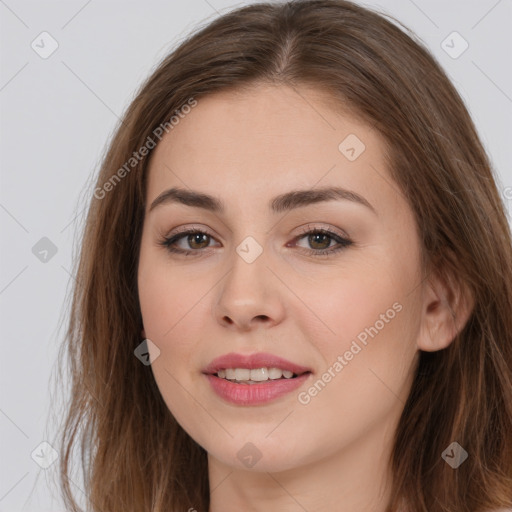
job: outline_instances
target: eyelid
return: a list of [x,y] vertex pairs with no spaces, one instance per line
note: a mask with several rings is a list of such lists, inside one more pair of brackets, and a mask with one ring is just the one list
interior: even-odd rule
[[341,238],[352,239],[347,233],[343,231],[338,228],[335,228],[331,226],[323,226],[313,225],[309,222],[307,225],[298,229],[301,229],[300,234],[307,234],[312,231],[327,231],[333,233]]
[[170,233],[172,233],[173,235],[178,234],[182,232],[187,232],[192,230],[205,231],[209,231],[209,228],[206,228],[204,225],[200,224],[188,224],[184,226],[180,226],[170,231],[171,232],[166,236],[171,236]]
[[217,236],[213,234],[211,230],[201,225],[192,224],[192,225],[181,226],[172,230],[160,238],[168,240],[182,234],[185,235],[185,234],[194,233],[198,232],[206,234],[212,238],[217,240]]

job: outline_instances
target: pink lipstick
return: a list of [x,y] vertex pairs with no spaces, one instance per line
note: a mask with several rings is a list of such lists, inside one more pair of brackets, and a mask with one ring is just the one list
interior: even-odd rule
[[260,353],[249,355],[230,353],[213,360],[203,371],[213,390],[220,397],[228,402],[238,405],[255,405],[267,403],[291,392],[299,387],[308,379],[312,372],[309,368],[268,353]]

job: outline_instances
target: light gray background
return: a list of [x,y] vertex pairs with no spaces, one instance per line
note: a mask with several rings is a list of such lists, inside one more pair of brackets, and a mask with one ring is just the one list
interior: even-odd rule
[[[0,223],[2,230],[0,289],[2,357],[0,361],[0,512],[65,510],[57,496],[53,499],[48,486],[49,473],[57,464],[44,471],[31,457],[32,452],[41,453],[40,442],[52,440],[46,429],[52,397],[50,383],[62,332],[58,326],[67,312],[75,233],[80,227],[102,152],[122,113],[133,98],[136,88],[162,58],[192,30],[235,6],[254,2],[233,3],[228,0],[149,1],[79,0],[55,2],[0,0],[1,52],[0,87],[1,139]],[[512,73],[510,63],[512,51],[512,0],[383,0],[364,3],[390,13],[415,31],[436,56],[464,97],[493,163],[509,213],[512,209],[511,133],[512,123]],[[469,43],[469,48],[455,60],[446,53],[440,44],[455,30]],[[45,30],[58,42],[58,48],[47,60],[40,57],[30,45]],[[33,254],[32,247],[43,237],[51,239],[58,252],[44,263]]]

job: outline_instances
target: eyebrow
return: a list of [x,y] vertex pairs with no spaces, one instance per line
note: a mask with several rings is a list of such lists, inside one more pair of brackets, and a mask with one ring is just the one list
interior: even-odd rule
[[[326,187],[326,188],[303,190],[295,190],[277,196],[269,202],[269,208],[275,213],[283,212],[321,202],[337,200],[346,200],[361,204],[370,209],[373,213],[377,215],[375,208],[362,196],[354,192],[338,187]],[[192,207],[201,208],[212,212],[221,214],[225,212],[225,206],[221,199],[193,190],[174,187],[161,193],[152,203],[149,209],[150,212],[158,206],[173,203],[177,203]]]

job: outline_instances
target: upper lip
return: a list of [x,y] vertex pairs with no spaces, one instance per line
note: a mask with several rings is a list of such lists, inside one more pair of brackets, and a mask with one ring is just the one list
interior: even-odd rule
[[309,368],[296,364],[280,357],[269,353],[259,353],[248,355],[234,353],[232,352],[216,358],[212,361],[203,369],[203,373],[210,374],[214,374],[223,369],[229,368],[233,369],[238,368],[248,369],[269,368],[278,368],[290,371],[298,375],[311,371]]

